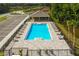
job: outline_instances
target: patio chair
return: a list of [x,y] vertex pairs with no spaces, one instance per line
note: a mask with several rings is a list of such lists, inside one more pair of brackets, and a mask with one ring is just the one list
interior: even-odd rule
[[63,35],[59,35],[59,39],[62,40],[64,39],[64,36]]

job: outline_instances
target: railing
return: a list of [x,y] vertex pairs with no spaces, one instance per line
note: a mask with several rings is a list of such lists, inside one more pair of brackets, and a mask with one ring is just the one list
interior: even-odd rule
[[67,49],[42,49],[34,50],[30,50],[26,48],[13,48],[9,50],[4,50],[4,55],[7,56],[17,55],[24,56],[71,56],[74,55],[70,52],[73,50]]

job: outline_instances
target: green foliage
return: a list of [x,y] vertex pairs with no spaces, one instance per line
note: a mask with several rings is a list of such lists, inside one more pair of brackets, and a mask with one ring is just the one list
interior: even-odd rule
[[[79,32],[79,29],[76,31],[75,30],[78,28],[79,28],[78,26],[79,26],[79,4],[76,3],[76,4],[68,4],[67,3],[66,4],[64,3],[64,4],[51,4],[50,13],[51,13],[50,15],[51,15],[52,19],[54,19],[55,22],[56,22],[57,25],[60,29],[64,35],[68,40],[70,43],[74,43],[75,44],[74,47],[77,47],[75,48],[75,51],[74,51],[75,55],[79,55],[79,52],[78,51],[79,51],[79,40],[78,40],[79,37],[78,35],[79,35],[78,31]],[[66,29],[67,27],[64,27],[65,25],[68,25],[69,29],[68,31],[70,31],[67,33],[67,29]],[[68,38],[68,33],[69,33],[69,36],[70,38]],[[57,20],[60,22],[58,23]],[[75,37],[74,39],[73,37]],[[72,37],[72,36],[74,36]],[[64,25],[64,26],[63,25]],[[76,33],[77,33],[77,34]],[[73,44],[72,44],[73,45]]]
[[32,4],[20,3],[15,4],[17,3],[10,3],[12,4],[8,3],[10,4],[5,3],[1,3],[3,4],[0,4],[0,14],[7,13],[7,12],[11,12],[15,11],[22,10],[25,12],[31,11],[35,9],[34,8],[42,7],[44,5],[42,4],[38,4],[34,3],[36,4]]
[[[72,21],[73,23],[73,25],[79,25],[79,4],[69,4],[65,3],[67,4],[63,3],[65,4],[51,4],[51,13],[52,17],[56,18],[60,23],[66,23],[68,21],[66,20]],[[76,22],[78,23],[74,23],[75,22]]]
[[0,14],[4,13],[9,12],[9,5],[5,3],[6,4],[0,4]]

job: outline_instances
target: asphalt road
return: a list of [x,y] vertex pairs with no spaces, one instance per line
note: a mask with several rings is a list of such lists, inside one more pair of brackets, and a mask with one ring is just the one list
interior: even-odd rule
[[7,20],[3,20],[5,21],[0,22],[0,41],[7,35],[20,23],[27,15],[8,15],[8,16]]

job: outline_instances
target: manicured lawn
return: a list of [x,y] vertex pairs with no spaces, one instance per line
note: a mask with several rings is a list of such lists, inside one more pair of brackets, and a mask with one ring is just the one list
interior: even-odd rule
[[7,19],[7,16],[0,16],[0,22]]

